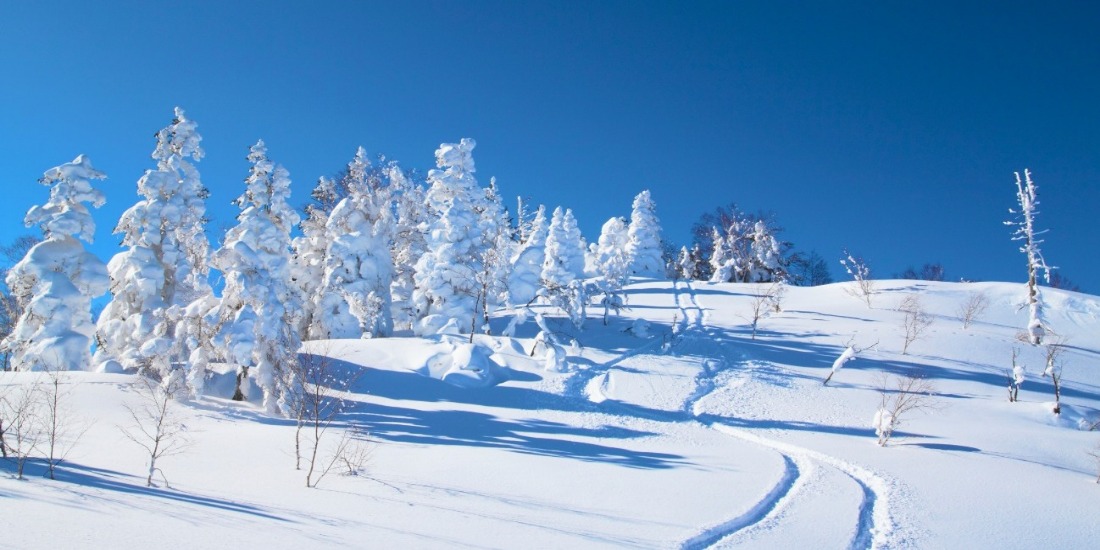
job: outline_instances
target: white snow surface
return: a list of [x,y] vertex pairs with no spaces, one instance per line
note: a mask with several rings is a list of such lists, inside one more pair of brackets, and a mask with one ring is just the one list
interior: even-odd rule
[[[12,463],[0,459],[0,526],[4,548],[167,547],[268,548],[976,548],[1100,548],[1096,518],[1100,497],[1093,457],[1100,435],[1081,426],[1100,419],[1099,297],[1044,289],[1048,327],[1066,338],[1061,417],[1053,415],[1050,377],[1029,379],[1015,404],[1006,399],[1013,345],[1022,349],[1018,361],[1033,372],[1042,368],[1043,350],[1016,340],[1027,325],[1024,284],[879,281],[873,309],[845,292],[846,284],[788,289],[782,311],[761,321],[754,341],[745,319],[751,294],[739,284],[651,281],[625,287],[628,308],[606,325],[591,323],[579,331],[553,308],[533,308],[561,341],[577,340],[559,372],[547,370],[543,346],[530,355],[539,328],[532,318],[515,327],[515,338],[463,335],[306,342],[303,352],[331,357],[352,382],[338,392],[350,404],[323,446],[336,444],[341,430],[354,425],[367,434],[371,455],[360,476],[330,474],[315,489],[305,488],[305,472],[294,470],[294,422],[265,415],[260,402],[232,402],[233,375],[212,365],[204,399],[175,403],[191,443],[185,452],[157,460],[172,487],[144,488],[145,456],[119,429],[132,423],[124,405],[136,403],[135,375],[79,372],[62,375],[73,422],[84,433],[50,481],[40,460],[28,464],[26,481],[14,480]],[[869,420],[879,407],[878,380],[882,374],[914,373],[933,381],[935,409],[910,414],[886,447],[878,447]],[[917,293],[936,323],[902,355],[901,297]],[[991,297],[989,310],[966,330],[955,316],[959,305],[976,289]],[[821,383],[851,340],[880,343],[837,371],[827,387]],[[15,391],[46,373],[0,373],[0,395]],[[516,311],[500,311],[492,321],[494,335],[516,317]],[[631,334],[636,318],[650,324],[647,339]]]

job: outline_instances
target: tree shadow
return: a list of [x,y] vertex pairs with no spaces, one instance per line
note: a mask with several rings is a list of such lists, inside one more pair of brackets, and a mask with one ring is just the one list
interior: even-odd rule
[[[292,522],[293,520],[273,514],[259,507],[230,500],[188,493],[169,488],[148,487],[135,476],[107,469],[93,467],[70,461],[66,461],[55,468],[55,482],[97,489],[130,495],[154,498],[181,504],[191,505],[214,509],[225,512],[244,514],[266,519],[284,522]],[[24,469],[24,478],[45,477],[47,473],[47,463],[42,459],[28,459]],[[0,461],[0,468],[15,473],[9,461]]]

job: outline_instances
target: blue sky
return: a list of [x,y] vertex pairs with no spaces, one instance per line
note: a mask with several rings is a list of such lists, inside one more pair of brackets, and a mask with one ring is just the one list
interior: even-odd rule
[[180,105],[199,125],[208,157],[198,166],[211,194],[212,232],[232,223],[250,144],[264,138],[272,158],[288,168],[300,203],[318,178],[341,169],[359,145],[415,168],[429,169],[438,143],[473,136],[481,183],[495,175],[504,195],[573,208],[589,241],[609,216],[628,215],[633,195],[651,188],[668,239],[688,243],[690,226],[701,213],[733,201],[748,211],[771,210],[799,250],[817,250],[834,265],[844,247],[865,256],[879,277],[930,261],[943,262],[949,278],[1023,281],[1024,261],[1002,223],[1014,201],[1013,171],[1031,168],[1040,191],[1046,258],[1087,291],[1100,292],[1096,207],[1100,204],[1100,5],[1093,2],[443,2],[0,2],[0,9],[0,179],[7,196],[0,206],[0,240],[21,234],[23,213],[47,195],[35,179],[46,169],[84,152],[111,178],[101,184],[110,202],[99,211],[96,251],[107,260],[118,240],[109,233],[121,212],[136,200],[136,181],[152,164],[153,135]]

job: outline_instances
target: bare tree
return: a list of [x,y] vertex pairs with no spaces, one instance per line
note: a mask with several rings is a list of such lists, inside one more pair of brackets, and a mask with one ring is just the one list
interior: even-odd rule
[[22,384],[17,387],[9,387],[0,397],[0,420],[4,424],[3,437],[0,445],[5,448],[4,456],[15,459],[17,479],[23,479],[24,468],[27,460],[38,449],[43,433],[43,427],[39,413],[38,390],[37,378],[34,382]]
[[988,293],[976,291],[969,294],[964,302],[959,305],[958,312],[958,317],[963,324],[963,329],[968,329],[971,324],[975,321],[988,309],[989,303]]
[[1044,346],[1045,356],[1045,366],[1042,376],[1051,378],[1055,400],[1053,411],[1054,414],[1061,414],[1060,404],[1061,384],[1064,362],[1060,359],[1068,342],[1068,338],[1060,336],[1048,331],[1048,337]]
[[933,394],[935,386],[927,379],[911,375],[887,377],[884,373],[879,384],[880,403],[873,420],[878,446],[886,446],[894,433],[913,412],[936,408]]
[[904,341],[902,355],[907,354],[908,347],[915,341],[921,337],[933,323],[934,319],[924,308],[919,296],[915,294],[911,294],[904,297],[897,309],[903,313],[902,327],[904,332]]
[[63,386],[64,373],[59,371],[50,371],[46,373],[47,379],[45,384],[39,385],[40,410],[49,479],[55,479],[55,467],[62,462],[87,429],[78,424],[69,404],[69,390]]
[[296,423],[295,438],[296,470],[306,469],[306,487],[315,488],[334,467],[341,466],[350,472],[356,473],[361,470],[369,456],[366,437],[353,428],[344,429],[332,452],[326,457],[322,455],[323,440],[330,431],[338,427],[337,422],[347,407],[347,403],[339,394],[349,388],[361,371],[350,371],[343,368],[340,362],[332,358],[330,350],[324,349],[314,353],[301,355],[295,366],[295,372],[302,382],[304,390],[294,410]]
[[124,435],[148,453],[147,487],[154,487],[153,476],[159,472],[167,488],[169,485],[162,469],[157,466],[157,461],[164,457],[178,454],[184,451],[190,444],[186,428],[174,407],[177,406],[173,397],[183,391],[183,377],[168,377],[162,384],[144,376],[139,376],[132,386],[136,389],[140,402],[136,405],[124,405],[134,423],[131,427],[120,427]]
[[751,285],[750,290],[749,315],[745,317],[750,323],[752,332],[751,339],[755,340],[759,322],[773,313],[780,311],[783,297],[785,292],[784,283],[780,280],[766,285],[758,283]]
[[845,258],[840,260],[846,271],[853,279],[854,286],[850,288],[845,289],[847,293],[866,302],[868,307],[871,308],[872,297],[876,289],[875,281],[871,277],[871,270],[865,261],[860,257],[855,257],[846,250],[844,252]]

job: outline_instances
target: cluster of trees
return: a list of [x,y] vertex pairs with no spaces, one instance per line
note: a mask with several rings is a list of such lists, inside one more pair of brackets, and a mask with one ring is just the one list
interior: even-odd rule
[[813,286],[833,282],[827,264],[817,252],[808,253],[792,252],[792,244],[779,238],[782,228],[777,225],[773,217],[765,214],[749,214],[738,209],[736,205],[730,204],[703,215],[692,228],[693,242],[692,247],[682,246],[670,269],[670,274],[676,278],[717,282],[768,283],[780,281],[796,285]]
[[[630,275],[664,276],[660,225],[648,190],[637,195],[629,221],[617,217],[606,223],[597,242],[587,246],[570,209],[538,207],[532,215],[522,203],[512,219],[493,180],[486,188],[476,182],[472,138],[438,147],[435,168],[421,185],[391,160],[371,160],[361,147],[338,178],[321,178],[302,216],[290,204],[290,178],[286,169],[269,159],[262,140],[249,149],[250,171],[237,204],[237,222],[214,249],[207,240],[205,202],[209,195],[195,165],[204,157],[196,124],[177,108],[173,122],[156,134],[155,165],[137,181],[139,201],[123,213],[115,229],[124,248],[106,264],[85,250],[82,241],[91,242],[95,225],[89,209],[105,202],[93,182],[104,177],[84,155],[47,171],[40,182],[51,188],[49,201],[28,211],[25,223],[41,228],[44,239],[32,244],[5,277],[12,299],[11,330],[0,344],[15,369],[53,371],[86,368],[138,372],[185,396],[202,396],[209,363],[217,361],[238,365],[237,399],[248,398],[249,379],[261,390],[264,406],[271,414],[287,414],[299,408],[304,385],[293,367],[302,339],[387,337],[399,329],[419,334],[488,332],[488,314],[495,308],[539,302],[561,307],[579,328],[590,300],[599,295],[606,308],[622,306],[621,290]],[[97,320],[92,320],[91,300],[109,291],[112,296]],[[220,273],[225,286],[213,288],[211,269]]]

